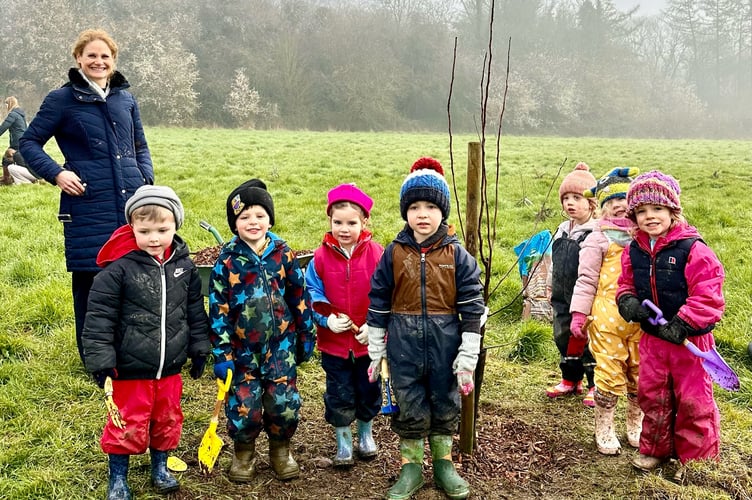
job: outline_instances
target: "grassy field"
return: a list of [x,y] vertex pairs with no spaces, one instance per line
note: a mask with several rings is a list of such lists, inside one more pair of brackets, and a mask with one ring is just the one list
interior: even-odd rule
[[[496,313],[489,321],[486,343],[491,348],[482,395],[483,412],[508,415],[528,426],[538,426],[544,440],[569,439],[583,459],[566,465],[551,485],[533,477],[521,482],[501,482],[504,492],[478,494],[475,498],[572,498],[752,498],[752,391],[747,344],[752,338],[752,252],[752,143],[729,141],[671,141],[535,138],[506,138],[502,139],[499,196],[495,203],[499,211],[490,307]],[[690,484],[681,488],[659,475],[637,476],[629,466],[630,451],[615,459],[597,456],[592,438],[592,416],[578,401],[548,402],[542,390],[558,378],[557,357],[547,324],[518,321],[522,305],[517,298],[521,287],[512,247],[543,228],[554,229],[562,220],[557,195],[559,166],[566,161],[562,175],[570,171],[578,160],[589,163],[597,178],[618,165],[663,170],[680,179],[685,213],[726,267],[726,315],[715,332],[719,350],[740,375],[743,387],[737,394],[715,389],[722,416],[722,461],[717,464],[698,464],[691,469]],[[86,376],[76,353],[69,281],[64,265],[62,229],[56,218],[59,189],[46,184],[0,188],[0,305],[0,499],[60,498],[73,499],[103,498],[106,490],[106,461],[97,444],[105,416],[100,391]],[[252,176],[265,180],[274,199],[277,225],[273,229],[296,249],[315,249],[326,229],[326,191],[340,182],[355,182],[376,200],[371,225],[376,239],[386,245],[404,224],[399,215],[399,188],[414,159],[427,155],[441,160],[452,183],[447,134],[265,132],[221,130],[149,129],[147,133],[154,161],[157,183],[174,187],[186,207],[186,222],[180,232],[193,250],[216,244],[212,235],[198,226],[201,219],[212,223],[226,239],[231,235],[226,223],[225,200],[231,189]],[[188,460],[204,431],[212,404],[213,383],[209,372],[199,381],[186,380],[184,406],[186,421],[179,455]],[[184,498],[258,498],[251,487],[241,491],[218,479],[206,480],[187,472],[182,478]],[[316,362],[303,367],[300,385],[305,399],[304,414],[311,418],[322,413],[323,373]],[[454,167],[459,198],[463,201],[467,142],[474,136],[455,136]],[[148,486],[145,457],[138,457],[131,483],[138,498],[158,498]],[[530,359],[519,360],[520,345],[531,339],[535,348]],[[496,168],[492,146],[487,148],[488,169]],[[387,478],[379,478],[372,497],[379,497]],[[457,224],[457,207],[453,200],[450,222]],[[423,491],[417,498],[442,498]],[[287,497],[312,498],[305,492]],[[61,158],[52,145],[48,149],[55,158]],[[553,182],[553,195],[546,198]]]

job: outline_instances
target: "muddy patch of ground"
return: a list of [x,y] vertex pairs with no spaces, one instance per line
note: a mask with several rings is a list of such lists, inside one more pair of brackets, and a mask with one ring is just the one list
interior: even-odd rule
[[[333,431],[321,416],[305,415],[293,440],[293,453],[301,468],[301,478],[287,482],[279,482],[274,478],[267,456],[267,440],[262,434],[257,443],[258,478],[246,486],[229,483],[225,474],[232,457],[231,440],[220,430],[219,434],[227,444],[210,476],[201,476],[195,457],[181,456],[189,465],[189,471],[183,474],[183,488],[171,498],[189,499],[200,498],[373,499],[382,498],[387,489],[396,481],[400,464],[397,436],[390,430],[388,417],[377,416],[374,426],[374,436],[381,449],[378,457],[370,461],[357,461],[353,467],[345,469],[333,467],[330,462],[335,450]],[[561,465],[577,463],[586,453],[582,446],[569,442],[562,442],[545,426],[531,425],[512,415],[494,412],[494,407],[485,407],[478,423],[478,450],[471,456],[459,455],[455,438],[455,461],[461,474],[471,485],[471,499],[535,498],[549,490],[565,472]],[[426,484],[413,498],[423,500],[447,498],[433,483],[429,449],[426,444],[424,468]],[[185,436],[181,449],[197,450],[201,436]]]

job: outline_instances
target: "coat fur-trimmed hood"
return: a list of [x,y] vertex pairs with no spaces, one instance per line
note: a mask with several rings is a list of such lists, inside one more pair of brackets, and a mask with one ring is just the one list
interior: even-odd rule
[[[79,90],[84,89],[88,89],[89,84],[81,75],[78,68],[70,68],[68,74],[69,82],[68,82],[62,86],[73,86]],[[130,87],[129,83],[126,79],[117,69],[113,74],[109,81],[110,89],[126,89]]]

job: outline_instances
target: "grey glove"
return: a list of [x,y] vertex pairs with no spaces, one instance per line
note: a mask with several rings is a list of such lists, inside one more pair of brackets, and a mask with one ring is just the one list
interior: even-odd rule
[[386,357],[387,353],[386,346],[386,329],[377,327],[368,326],[368,350],[369,356],[372,361],[368,368],[369,382],[376,382],[379,377],[381,369],[381,359]]
[[464,395],[468,395],[474,388],[473,376],[472,375],[476,367],[480,350],[480,344],[482,338],[480,334],[469,332],[462,332],[462,341],[459,348],[457,356],[453,363],[453,373],[457,376],[458,386],[458,390]]
[[644,307],[636,296],[632,295],[623,295],[618,300],[618,309],[621,316],[628,322],[639,322],[647,320],[650,316],[649,311]]

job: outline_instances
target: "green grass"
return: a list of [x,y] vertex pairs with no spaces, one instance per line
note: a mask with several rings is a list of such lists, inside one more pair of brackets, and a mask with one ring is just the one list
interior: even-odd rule
[[[499,285],[489,303],[495,314],[489,321],[486,342],[490,347],[482,398],[483,407],[510,414],[527,423],[545,422],[545,428],[592,453],[592,419],[577,401],[551,405],[542,390],[557,379],[557,359],[548,324],[518,321],[522,305],[517,298],[521,287],[512,247],[541,229],[553,229],[562,221],[556,191],[549,200],[545,197],[565,158],[564,174],[578,161],[586,161],[598,177],[616,166],[663,169],[681,180],[684,211],[726,267],[727,314],[715,332],[720,351],[742,377],[742,391],[731,394],[716,388],[716,399],[722,412],[722,463],[693,466],[693,484],[682,489],[659,476],[634,476],[625,455],[614,461],[599,457],[571,466],[562,481],[560,498],[575,494],[585,498],[750,498],[752,463],[751,365],[745,349],[751,338],[749,313],[752,309],[752,202],[751,143],[739,141],[673,141],[509,137],[502,141],[499,196],[489,195],[499,212],[492,285]],[[97,443],[105,417],[100,392],[86,377],[76,354],[68,274],[64,265],[62,229],[56,219],[58,189],[47,184],[0,188],[0,301],[4,310],[0,317],[0,498],[102,498],[106,487],[106,463]],[[216,244],[213,235],[199,227],[198,220],[207,220],[229,239],[224,200],[234,187],[253,176],[265,180],[274,199],[278,233],[296,249],[315,249],[326,229],[326,191],[340,182],[355,182],[375,199],[372,226],[375,238],[386,245],[404,224],[399,215],[399,187],[412,162],[422,155],[436,156],[444,165],[451,182],[447,134],[335,133],[177,129],[147,129],[158,183],[173,186],[186,207],[186,222],[180,232],[193,250]],[[187,380],[184,399],[186,421],[180,453],[188,456],[204,431],[211,402],[212,384],[209,374],[197,382]],[[317,363],[304,367],[301,382],[308,414],[322,413],[323,375]],[[232,494],[216,489],[225,484],[186,475],[183,489],[211,498]],[[456,136],[454,156],[459,197],[464,205],[464,175],[468,136]],[[135,458],[132,484],[139,498],[157,498],[148,486],[146,457]],[[543,221],[536,221],[544,202],[551,216]],[[494,168],[493,144],[487,148],[488,169]],[[457,206],[453,199],[451,222],[457,224]],[[61,158],[50,145],[51,155]],[[519,203],[526,197],[532,204]]]

